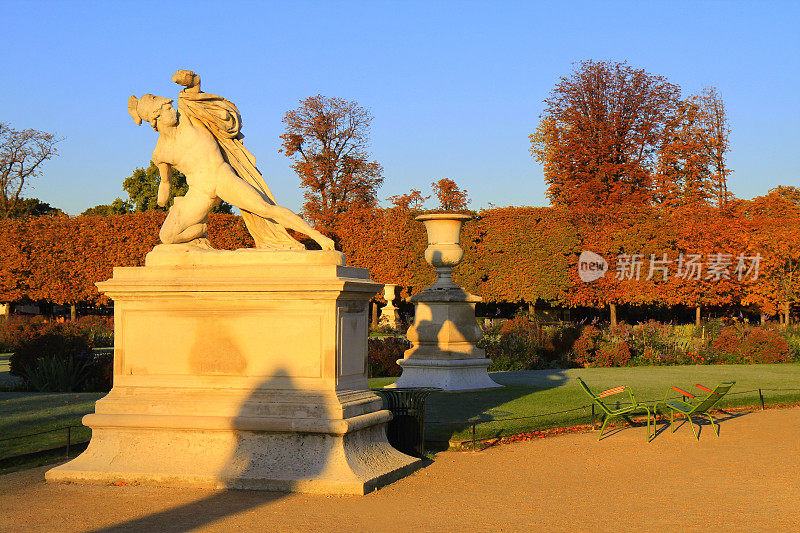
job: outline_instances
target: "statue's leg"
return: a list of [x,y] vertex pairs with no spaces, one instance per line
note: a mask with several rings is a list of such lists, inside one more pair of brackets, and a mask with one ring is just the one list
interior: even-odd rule
[[199,238],[207,238],[207,215],[213,205],[214,201],[201,194],[194,193],[190,190],[184,197],[177,197],[169,212],[167,217],[159,232],[159,237],[164,244],[174,244],[187,243]]
[[262,217],[272,219],[283,226],[307,235],[316,241],[323,250],[334,250],[334,244],[332,240],[326,237],[312,227],[301,218],[290,210],[280,206],[268,203],[257,190],[248,184],[228,169],[219,176],[216,189],[216,193],[223,201]]

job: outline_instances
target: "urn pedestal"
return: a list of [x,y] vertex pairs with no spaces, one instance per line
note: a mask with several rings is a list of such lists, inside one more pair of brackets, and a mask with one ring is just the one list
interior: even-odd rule
[[489,377],[487,370],[491,362],[476,344],[482,336],[482,332],[475,319],[475,304],[482,299],[467,292],[452,281],[452,268],[463,259],[463,250],[460,245],[461,224],[471,216],[452,213],[421,215],[416,219],[424,222],[428,236],[428,246],[425,252],[425,258],[436,270],[437,278],[432,286],[410,299],[415,305],[414,323],[408,330],[407,337],[412,345],[398,362],[403,370],[394,387],[436,387],[448,391],[482,390],[502,387]]
[[394,305],[396,285],[392,284],[385,284],[383,297],[386,301],[386,305],[381,309],[381,313],[379,319],[379,325],[383,326],[387,326],[393,329],[397,329],[400,324],[398,309]]
[[182,245],[160,246],[148,255],[145,267],[115,268],[113,278],[97,285],[115,301],[114,388],[96,404],[95,413],[84,416],[84,424],[92,428],[92,439],[86,451],[75,459],[46,473],[47,481],[143,484],[361,494],[405,475],[419,466],[419,461],[392,448],[385,437],[385,425],[392,413],[382,408],[382,400],[368,389],[366,375],[368,303],[381,286],[370,280],[366,269],[347,267],[342,253],[315,251],[201,251]]

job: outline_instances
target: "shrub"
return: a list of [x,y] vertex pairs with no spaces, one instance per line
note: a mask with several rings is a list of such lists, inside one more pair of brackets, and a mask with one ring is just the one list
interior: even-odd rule
[[772,331],[758,328],[754,328],[747,333],[740,347],[740,351],[742,358],[740,362],[749,363],[779,363],[791,361],[791,354],[788,343],[783,337]]
[[93,346],[98,347],[113,347],[114,343],[114,324],[113,317],[107,317],[90,315],[80,317],[77,321],[77,326],[87,333],[92,342]]
[[580,335],[573,345],[572,350],[572,362],[578,365],[589,366],[595,361],[599,343],[602,338],[602,332],[597,328],[591,325],[587,325],[583,329]]
[[23,373],[38,360],[44,358],[54,358],[63,359],[91,352],[93,347],[89,334],[71,322],[58,323],[54,322],[32,322],[18,323],[11,329],[13,349],[14,352],[10,359],[10,374],[25,378]]
[[631,353],[628,344],[624,341],[616,341],[602,344],[596,351],[596,357],[593,362],[595,366],[610,367],[616,367],[625,366],[629,364],[631,360]]
[[107,354],[94,355],[91,332],[71,322],[59,323],[53,322],[29,321],[15,324],[11,330],[14,351],[10,359],[10,373],[23,379],[28,390],[60,392],[108,391],[111,384],[112,355]]
[[404,338],[396,337],[386,337],[382,338],[368,338],[368,375],[371,377],[389,377],[400,376],[402,369],[396,362],[397,360],[403,358],[404,352],[410,348],[410,342]]
[[749,328],[738,326],[727,326],[721,330],[710,346],[714,358],[722,362],[750,364],[751,363],[778,363],[791,361],[792,353],[786,339],[774,331],[762,328]]
[[78,356],[61,357],[38,358],[34,363],[24,367],[21,371],[22,376],[26,383],[28,389],[40,392],[73,392],[79,389],[89,376],[90,372],[90,358]]
[[19,333],[25,330],[27,326],[38,325],[44,324],[44,318],[39,316],[31,317],[16,315],[11,315],[0,321],[0,353],[9,353],[14,351],[15,341]]
[[510,371],[549,368],[562,368],[570,365],[566,355],[572,347],[579,335],[579,328],[574,325],[543,326],[525,312],[507,321],[495,331],[489,331],[478,343],[478,347],[486,350],[486,356],[492,360],[489,371]]

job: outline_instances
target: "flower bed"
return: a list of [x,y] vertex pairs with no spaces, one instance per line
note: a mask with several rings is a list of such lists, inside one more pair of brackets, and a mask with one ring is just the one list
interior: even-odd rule
[[800,328],[763,327],[723,321],[712,321],[703,326],[666,324],[653,321],[633,325],[621,324],[614,328],[585,325],[563,324],[542,326],[526,315],[521,315],[505,323],[501,329],[489,330],[479,344],[493,361],[490,371],[580,367],[614,367],[646,365],[709,364],[739,364],[800,362]]

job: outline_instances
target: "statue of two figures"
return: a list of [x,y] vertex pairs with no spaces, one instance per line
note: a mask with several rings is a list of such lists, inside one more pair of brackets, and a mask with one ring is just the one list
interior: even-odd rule
[[149,122],[159,135],[152,157],[161,177],[157,201],[160,206],[165,206],[169,198],[171,168],[175,168],[186,176],[189,189],[184,197],[176,197],[159,234],[162,244],[185,244],[200,248],[211,248],[207,235],[207,216],[222,200],[240,209],[248,229],[259,249],[278,250],[303,250],[304,246],[288,234],[286,227],[309,236],[325,250],[334,250],[334,242],[314,229],[292,211],[278,205],[255,164],[255,158],[243,145],[241,131],[242,121],[237,107],[231,102],[217,95],[201,92],[199,76],[190,70],[178,70],[172,77],[173,81],[186,88],[179,93],[177,113],[172,99],[146,94],[139,98],[130,96],[127,109],[138,126],[143,121]]

